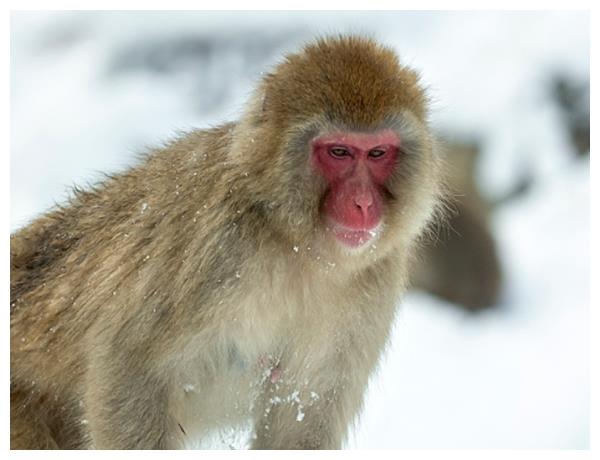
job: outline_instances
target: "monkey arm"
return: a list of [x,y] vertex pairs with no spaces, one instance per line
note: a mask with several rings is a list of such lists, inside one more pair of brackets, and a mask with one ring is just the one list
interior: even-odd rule
[[152,368],[149,358],[153,352],[152,347],[145,348],[139,347],[134,348],[118,346],[117,342],[113,340],[110,345],[101,348],[92,355],[86,377],[86,390],[84,399],[93,449],[159,449],[172,448],[175,444],[175,432],[168,413],[168,385],[166,379]]
[[284,403],[277,407],[272,408],[269,415],[262,417],[256,425],[256,438],[252,444],[252,449],[341,449],[341,437],[338,430],[333,426],[331,403],[322,403],[306,408],[296,403],[289,402],[283,398]]

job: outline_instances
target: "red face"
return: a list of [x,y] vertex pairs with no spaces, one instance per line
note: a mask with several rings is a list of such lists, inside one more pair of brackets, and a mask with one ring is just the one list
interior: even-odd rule
[[350,247],[358,247],[370,240],[375,235],[382,218],[384,184],[391,174],[396,163],[399,152],[400,139],[394,131],[387,129],[373,133],[337,132],[315,138],[312,142],[312,163],[317,173],[323,176],[329,185],[324,204],[324,211],[331,229],[338,240]]

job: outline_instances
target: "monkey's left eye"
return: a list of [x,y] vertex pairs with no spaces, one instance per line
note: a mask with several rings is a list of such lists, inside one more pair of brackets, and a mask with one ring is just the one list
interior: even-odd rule
[[386,153],[385,150],[379,149],[374,149],[369,152],[369,157],[374,158],[378,158],[382,156]]

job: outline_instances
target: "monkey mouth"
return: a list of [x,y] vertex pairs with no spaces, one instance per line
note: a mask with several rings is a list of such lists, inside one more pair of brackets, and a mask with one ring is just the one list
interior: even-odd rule
[[371,229],[353,229],[345,227],[337,223],[331,223],[328,228],[333,234],[337,240],[345,246],[352,248],[359,248],[371,242],[379,235],[380,224]]

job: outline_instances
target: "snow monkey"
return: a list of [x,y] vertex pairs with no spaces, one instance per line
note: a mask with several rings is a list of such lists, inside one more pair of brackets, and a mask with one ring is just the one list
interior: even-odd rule
[[319,39],[287,57],[261,80],[240,121],[191,133],[149,153],[138,165],[87,190],[75,190],[69,203],[55,208],[11,236],[11,447],[15,449],[68,448],[125,449],[185,448],[217,428],[252,425],[249,444],[255,449],[337,449],[343,447],[350,426],[361,409],[365,388],[387,342],[415,246],[440,206],[440,163],[428,125],[428,101],[414,71],[400,64],[395,52],[369,39],[352,36]]

